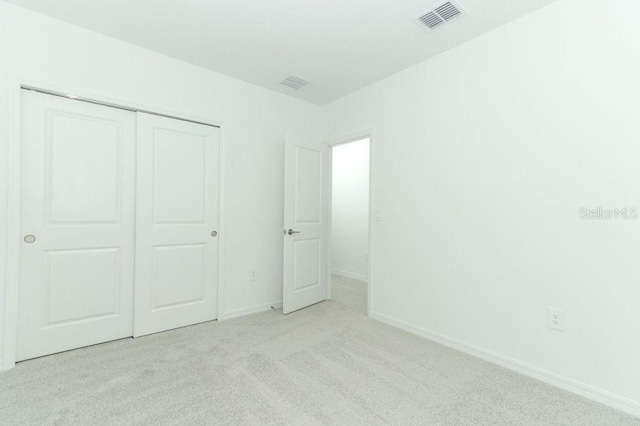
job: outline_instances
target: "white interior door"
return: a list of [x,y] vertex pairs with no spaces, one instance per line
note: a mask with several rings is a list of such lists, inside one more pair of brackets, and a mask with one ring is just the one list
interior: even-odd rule
[[301,141],[295,137],[288,135],[285,142],[284,241],[283,302],[283,313],[286,314],[327,299],[327,277],[328,199],[328,147],[316,146]]
[[21,231],[24,238],[21,249],[21,261],[16,360],[22,360],[130,336],[133,322],[135,146],[135,113],[23,90],[22,117]]
[[220,133],[218,128],[138,112],[136,247],[136,278],[134,335],[138,336],[217,319],[218,260],[219,176]]

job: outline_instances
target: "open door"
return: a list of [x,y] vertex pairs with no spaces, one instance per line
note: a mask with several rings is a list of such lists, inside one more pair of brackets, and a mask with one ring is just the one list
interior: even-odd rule
[[329,148],[319,145],[315,146],[309,143],[304,143],[294,136],[286,135],[285,143],[284,231],[283,311],[286,314],[327,299],[327,255],[328,221],[328,158]]

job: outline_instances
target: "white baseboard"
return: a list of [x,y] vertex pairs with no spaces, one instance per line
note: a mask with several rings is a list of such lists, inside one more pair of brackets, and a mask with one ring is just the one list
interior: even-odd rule
[[366,282],[368,281],[368,277],[365,275],[350,272],[336,269],[332,269],[332,274],[338,275],[344,277],[353,279]]
[[217,320],[222,321],[230,319],[258,313],[268,311],[271,309],[278,309],[282,307],[282,300],[269,303],[263,304],[247,308],[244,308],[228,312],[219,316]]
[[640,417],[640,402],[613,393],[578,381],[490,351],[470,344],[408,323],[379,313],[371,312],[370,317],[371,318],[457,350],[509,369],[549,384],[630,414]]

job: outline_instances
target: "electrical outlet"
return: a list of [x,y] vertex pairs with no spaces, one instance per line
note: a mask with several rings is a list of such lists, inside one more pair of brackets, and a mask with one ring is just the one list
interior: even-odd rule
[[547,322],[549,328],[561,331],[565,331],[565,311],[557,308],[549,307],[547,309]]
[[381,220],[381,213],[380,209],[374,209],[373,211],[372,218],[374,222],[380,222]]
[[257,269],[251,269],[250,271],[249,280],[252,281],[257,281]]
[[369,260],[369,253],[367,252],[365,252],[364,259],[367,263]]

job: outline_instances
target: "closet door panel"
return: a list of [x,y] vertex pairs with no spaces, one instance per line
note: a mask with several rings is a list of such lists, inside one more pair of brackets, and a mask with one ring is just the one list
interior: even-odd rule
[[219,211],[219,159],[220,137],[218,128],[142,113],[138,113],[138,124],[136,254],[136,309],[134,334],[138,336],[217,319],[218,239],[217,235]]
[[17,361],[130,336],[133,332],[133,297],[134,261],[136,118],[133,112],[24,90],[23,95],[22,125],[21,230],[23,234],[18,314]]

